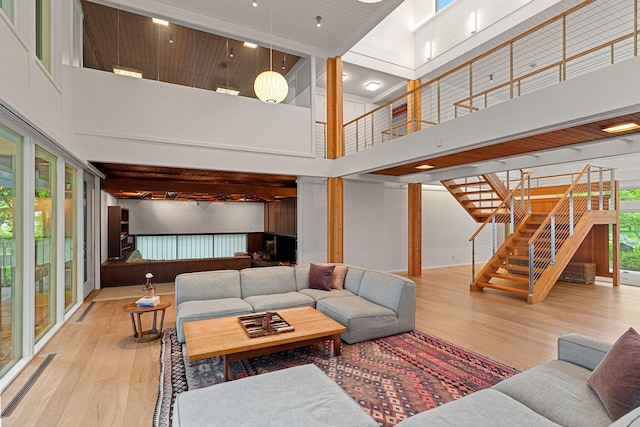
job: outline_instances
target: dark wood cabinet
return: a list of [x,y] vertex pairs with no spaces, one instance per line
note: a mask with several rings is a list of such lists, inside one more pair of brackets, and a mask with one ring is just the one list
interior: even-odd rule
[[108,258],[122,258],[132,250],[132,239],[129,234],[129,210],[126,208],[118,206],[108,206],[108,222],[107,226],[108,250]]
[[265,205],[264,216],[265,214],[264,224],[266,233],[272,233],[293,236],[297,235],[297,198],[289,198],[287,199],[279,200],[274,202],[270,202]]

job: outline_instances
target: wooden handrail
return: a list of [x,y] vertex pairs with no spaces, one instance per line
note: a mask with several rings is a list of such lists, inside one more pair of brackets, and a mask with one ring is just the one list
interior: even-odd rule
[[577,185],[579,181],[584,175],[591,166],[588,163],[578,175],[569,188],[565,192],[554,207],[549,213],[545,219],[540,225],[534,234],[530,238],[527,243],[529,245],[535,242],[536,238],[541,234],[546,225],[550,224],[550,218],[556,214],[559,209],[560,205],[566,198],[574,189]]
[[525,180],[529,178],[531,173],[527,171],[520,181],[509,194],[503,200],[493,212],[487,217],[483,223],[479,228],[469,239],[470,242],[475,238],[490,220],[493,216],[497,214],[499,210],[503,208],[508,200],[513,197],[516,191],[521,187]]

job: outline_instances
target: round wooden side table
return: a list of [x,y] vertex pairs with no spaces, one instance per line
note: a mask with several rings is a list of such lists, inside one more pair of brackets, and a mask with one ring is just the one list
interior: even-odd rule
[[[137,306],[135,302],[127,304],[123,307],[123,311],[130,314],[133,332],[133,340],[137,342],[145,342],[157,339],[162,335],[162,332],[166,308],[170,307],[171,303],[167,301],[161,300],[158,305],[152,307],[150,306]],[[151,329],[146,331],[142,331],[141,315],[144,313],[153,313],[153,321]],[[159,328],[157,326],[157,316],[158,312],[161,312],[161,318]],[[137,315],[137,322],[134,316]]]

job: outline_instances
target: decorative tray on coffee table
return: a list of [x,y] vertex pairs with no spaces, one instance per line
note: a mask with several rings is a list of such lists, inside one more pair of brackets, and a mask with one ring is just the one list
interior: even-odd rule
[[258,337],[294,331],[294,328],[276,312],[267,312],[253,315],[242,316],[238,317],[238,321],[250,338]]

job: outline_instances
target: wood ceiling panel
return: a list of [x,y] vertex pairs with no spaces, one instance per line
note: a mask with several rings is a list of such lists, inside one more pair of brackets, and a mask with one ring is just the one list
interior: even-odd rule
[[[204,89],[213,90],[220,86],[232,88],[240,91],[241,96],[256,98],[252,84],[258,74],[269,69],[270,65],[269,49],[264,47],[253,49],[243,47],[243,42],[171,23],[168,27],[154,25],[149,17],[118,10],[83,0],[84,22],[84,67],[111,72],[114,65],[142,72],[144,78]],[[273,50],[273,70],[286,74],[296,64],[300,57]]]
[[132,199],[179,200],[265,202],[297,196],[296,176],[203,170],[174,168],[142,165],[131,165],[95,162],[94,165],[107,176],[102,182],[102,189],[117,198]]
[[[479,162],[555,148],[604,139],[613,137],[615,135],[604,132],[601,128],[621,123],[633,121],[640,124],[640,112],[628,114],[573,127],[562,129],[528,137],[512,140],[444,156],[428,158],[398,166],[387,168],[372,172],[376,174],[394,176],[399,176],[415,174],[421,172],[415,167],[426,164],[434,166],[431,170]],[[640,129],[614,134],[618,137],[627,134],[640,133]]]

